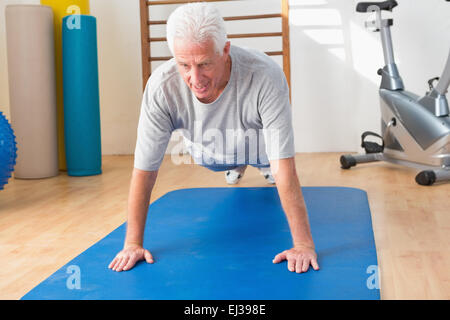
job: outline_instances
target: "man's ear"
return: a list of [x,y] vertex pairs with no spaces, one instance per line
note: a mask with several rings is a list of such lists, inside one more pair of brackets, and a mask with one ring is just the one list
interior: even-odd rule
[[230,41],[227,41],[224,47],[223,51],[223,55],[228,55],[230,51]]

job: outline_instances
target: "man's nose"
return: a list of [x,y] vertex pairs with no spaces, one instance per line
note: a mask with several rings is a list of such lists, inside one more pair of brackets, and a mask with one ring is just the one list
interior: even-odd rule
[[191,84],[197,85],[200,84],[201,77],[201,73],[198,67],[195,66],[191,68],[189,76],[190,76],[190,80]]

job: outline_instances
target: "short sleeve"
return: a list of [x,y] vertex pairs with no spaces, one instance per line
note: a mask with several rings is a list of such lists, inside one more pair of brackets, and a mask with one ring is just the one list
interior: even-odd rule
[[134,161],[134,167],[141,170],[148,171],[154,171],[158,170],[162,162],[172,133],[174,128],[170,115],[168,106],[161,87],[152,90],[151,81],[149,81],[145,89],[143,96],[137,132],[137,138]]
[[294,135],[292,121],[292,112],[289,97],[289,88],[282,69],[273,73],[273,77],[267,78],[262,87],[258,104],[258,109],[261,119],[263,127],[263,134],[265,142],[267,156],[269,160],[276,160],[286,158],[295,157]]

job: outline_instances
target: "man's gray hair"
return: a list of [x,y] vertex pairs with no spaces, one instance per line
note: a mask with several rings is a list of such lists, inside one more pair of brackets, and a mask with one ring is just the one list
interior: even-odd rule
[[227,39],[227,35],[224,21],[216,7],[208,3],[202,2],[197,2],[195,3],[189,3],[181,6],[171,13],[167,22],[167,40],[170,51],[174,56],[174,43],[175,39],[186,39],[194,43],[199,44],[205,43],[208,39],[214,42],[216,52],[222,55]]

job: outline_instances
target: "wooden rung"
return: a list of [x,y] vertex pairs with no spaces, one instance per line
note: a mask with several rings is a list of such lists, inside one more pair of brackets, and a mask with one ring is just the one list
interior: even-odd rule
[[[223,19],[226,21],[248,20],[253,19],[257,19],[276,18],[280,18],[283,16],[280,14],[264,14],[260,15],[256,15],[242,16],[238,16],[224,17]],[[154,20],[152,21],[148,21],[148,25],[159,25],[166,24],[168,20]]]
[[[282,33],[280,32],[275,32],[273,33],[259,33],[239,34],[233,34],[226,36],[230,39],[235,38],[246,38],[265,37],[273,37],[282,36]],[[155,38],[149,38],[148,42],[154,42],[167,41],[166,37],[159,37]]]
[[240,34],[231,34],[226,37],[230,38],[244,38],[263,37],[271,37],[282,36],[282,32],[274,32],[272,33],[258,33]]
[[151,21],[148,21],[148,25],[162,25],[167,23],[167,20],[155,20]]
[[279,55],[284,55],[284,52],[282,51],[272,51],[268,52],[265,52],[266,54],[270,56]]
[[[188,0],[190,1],[182,0],[167,0],[165,1],[147,1],[147,6],[156,5],[164,5],[177,4],[181,4],[193,2],[197,2],[200,0]],[[234,0],[206,0],[206,2],[217,2],[232,1],[236,1]]]
[[280,14],[263,14],[261,15],[254,15],[242,16],[238,16],[224,17],[223,19],[226,21],[243,20],[258,19],[275,18],[279,18],[283,16]]
[[161,37],[159,38],[149,38],[148,41],[151,42],[166,41],[167,41],[166,37]]
[[173,57],[150,57],[149,59],[150,63],[152,61],[162,61],[169,60]]
[[[165,56],[167,57],[149,57],[149,61],[164,61],[169,60],[173,57],[169,57]],[[270,56],[279,55],[283,55],[283,51],[269,51],[264,53]]]

